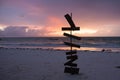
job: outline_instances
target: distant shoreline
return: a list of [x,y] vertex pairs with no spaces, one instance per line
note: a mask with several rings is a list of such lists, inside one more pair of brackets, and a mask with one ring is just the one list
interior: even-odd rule
[[[21,50],[46,50],[59,51],[69,51],[69,49],[61,49],[57,48],[59,49],[55,48],[57,49],[51,48],[14,48],[4,47],[0,47],[0,50],[5,49],[7,50],[8,49]],[[103,49],[101,50],[76,50],[79,51],[89,52],[87,51],[93,52],[111,52],[115,53],[117,53],[115,52],[120,53],[120,51],[116,51],[109,49]],[[75,50],[75,49],[74,48],[74,50]],[[103,50],[104,50],[105,51],[103,51]]]

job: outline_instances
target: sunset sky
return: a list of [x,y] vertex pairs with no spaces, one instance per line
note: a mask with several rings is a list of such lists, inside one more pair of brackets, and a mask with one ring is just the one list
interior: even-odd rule
[[82,36],[120,36],[120,0],[0,0],[0,37],[30,37],[49,36],[62,36],[63,31],[61,31],[61,28],[67,26],[65,27],[69,27],[69,25],[65,18],[64,17],[65,14],[70,13],[72,12],[73,16],[72,18],[74,21],[75,25],[80,27],[80,31],[74,32],[75,35]]

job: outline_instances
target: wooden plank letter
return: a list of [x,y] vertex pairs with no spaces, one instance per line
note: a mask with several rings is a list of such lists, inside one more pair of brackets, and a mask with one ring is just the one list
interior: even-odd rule
[[80,45],[75,44],[67,42],[64,42],[64,44],[70,46],[80,48]]
[[81,40],[81,38],[77,36],[72,35],[67,33],[65,33],[62,35],[72,38],[79,40]]
[[62,31],[71,31],[72,30],[73,31],[80,30],[80,27],[70,28],[72,27],[62,27]]
[[64,65],[68,66],[77,67],[77,64],[76,63],[72,63],[76,60],[77,60],[77,58],[75,59],[71,59],[64,64]]
[[64,73],[65,73],[78,74],[79,74],[79,68],[66,67],[65,66]]
[[75,25],[70,15],[68,14],[66,14],[65,17],[70,25],[72,27],[70,28],[75,28]]

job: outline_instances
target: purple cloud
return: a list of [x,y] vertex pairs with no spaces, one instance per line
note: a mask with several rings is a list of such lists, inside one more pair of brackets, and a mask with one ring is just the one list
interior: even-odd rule
[[16,26],[10,26],[6,27],[3,31],[0,31],[1,32],[0,36],[7,37],[15,37],[26,36],[26,31],[27,27],[23,26],[20,27]]

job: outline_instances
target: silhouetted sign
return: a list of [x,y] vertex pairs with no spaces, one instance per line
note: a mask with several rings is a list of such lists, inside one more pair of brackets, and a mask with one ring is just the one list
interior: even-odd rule
[[76,27],[70,15],[68,14],[66,14],[65,17],[68,22],[70,25],[70,27],[62,27],[62,30],[65,31],[70,31],[70,34],[66,33],[62,34],[65,36],[70,38],[70,42],[64,42],[65,45],[70,46],[71,50],[68,52],[66,52],[66,56],[67,54],[66,59],[69,60],[65,63],[63,64],[68,67],[65,67],[64,72],[65,73],[78,74],[79,72],[79,68],[75,68],[77,67],[77,64],[72,62],[74,62],[74,61],[78,59],[77,52],[76,50],[72,50],[72,47],[75,47],[80,48],[80,45],[73,43],[72,44],[72,39],[81,40],[81,38],[77,36],[73,35],[72,36],[72,31],[80,30],[80,27]]

